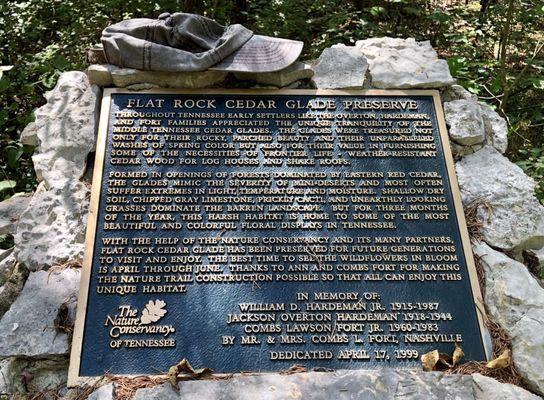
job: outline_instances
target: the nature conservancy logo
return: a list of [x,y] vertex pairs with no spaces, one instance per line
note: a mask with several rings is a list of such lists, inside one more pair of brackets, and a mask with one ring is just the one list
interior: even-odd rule
[[159,323],[167,313],[166,302],[159,300],[149,300],[140,314],[138,309],[128,305],[121,305],[115,315],[107,315],[105,321],[104,326],[109,327],[110,347],[114,349],[129,348],[175,347],[177,340],[168,337],[176,331],[173,326]]
[[146,305],[144,309],[140,318],[140,324],[145,325],[157,322],[167,313],[166,307],[166,303],[161,300],[156,300],[155,302],[150,300]]

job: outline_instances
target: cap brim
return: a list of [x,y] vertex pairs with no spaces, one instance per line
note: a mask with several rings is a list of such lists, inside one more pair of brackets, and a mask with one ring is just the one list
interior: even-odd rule
[[253,35],[242,47],[220,62],[209,68],[211,70],[234,72],[272,72],[284,69],[293,63],[299,56],[302,50],[303,42],[257,35]]

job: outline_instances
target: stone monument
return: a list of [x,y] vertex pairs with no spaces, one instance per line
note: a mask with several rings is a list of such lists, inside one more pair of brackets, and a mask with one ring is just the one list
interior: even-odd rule
[[[185,358],[196,368],[213,368],[219,373],[236,373],[228,379],[177,381],[182,370],[199,376],[209,371],[192,370],[185,361],[167,378],[146,378],[146,385],[134,386],[134,399],[389,398],[537,399],[544,391],[544,341],[539,328],[544,322],[544,290],[523,264],[524,252],[539,253],[544,245],[544,208],[533,195],[534,182],[504,156],[507,142],[505,122],[494,110],[457,85],[429,43],[407,39],[379,38],[328,48],[314,64],[295,63],[276,72],[197,72],[145,71],[104,64],[63,74],[21,139],[38,145],[33,161],[41,184],[30,199],[21,196],[2,206],[13,215],[4,227],[15,232],[15,249],[0,256],[0,394],[44,392],[50,398],[76,399],[81,388],[67,388],[68,354],[72,350],[70,385],[86,385],[79,377],[99,377],[90,399],[115,399],[117,380],[104,374],[162,375]],[[500,355],[484,331],[489,319],[511,337],[512,364],[528,390],[478,374],[464,375],[420,371],[421,355],[434,349],[450,353],[456,344],[463,348],[466,360],[484,361]],[[483,226],[472,244],[466,235],[462,206],[471,209]],[[482,268],[478,280],[472,252]]]

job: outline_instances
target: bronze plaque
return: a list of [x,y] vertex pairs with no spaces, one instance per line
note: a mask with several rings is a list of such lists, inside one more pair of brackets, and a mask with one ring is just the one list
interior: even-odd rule
[[476,306],[481,300],[439,98],[437,91],[184,91],[168,90],[141,92],[105,89],[102,107],[84,266],[70,369],[70,385],[82,378],[110,373],[125,375],[162,373],[185,357],[196,367],[209,367],[217,373],[284,370],[294,364],[327,369],[397,367],[416,367],[424,353],[434,349],[451,353],[456,342],[462,346],[468,360],[486,360],[482,319]]

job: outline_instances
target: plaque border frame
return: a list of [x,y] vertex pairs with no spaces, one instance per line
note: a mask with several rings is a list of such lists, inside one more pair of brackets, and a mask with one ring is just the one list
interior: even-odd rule
[[[67,387],[73,387],[91,382],[99,377],[80,376],[79,372],[81,364],[81,353],[83,349],[83,340],[93,257],[102,180],[105,159],[106,141],[108,131],[111,108],[111,94],[193,94],[197,95],[222,94],[252,94],[281,96],[286,95],[328,95],[332,96],[355,95],[388,96],[432,96],[451,191],[453,204],[467,266],[473,301],[475,306],[483,348],[487,361],[491,356],[491,348],[490,335],[483,321],[487,319],[465,217],[446,125],[445,118],[438,90],[434,89],[386,89],[362,89],[358,90],[338,89],[186,89],[160,88],[137,91],[130,90],[125,88],[104,88],[101,103],[92,185],[85,240],[85,246],[78,297],[76,317],[73,335],[69,364]],[[137,376],[121,374],[117,376]]]

